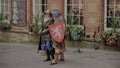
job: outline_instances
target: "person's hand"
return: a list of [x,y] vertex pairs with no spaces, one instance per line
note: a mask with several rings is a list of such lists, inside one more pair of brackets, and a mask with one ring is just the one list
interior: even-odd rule
[[44,33],[45,33],[45,29],[44,31],[41,32]]
[[49,31],[48,30],[48,29],[42,31],[43,34]]
[[41,31],[41,30],[39,30],[38,32],[40,35]]

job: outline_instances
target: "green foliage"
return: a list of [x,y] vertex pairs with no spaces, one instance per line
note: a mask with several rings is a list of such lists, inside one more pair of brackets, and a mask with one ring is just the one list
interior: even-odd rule
[[0,30],[5,31],[10,31],[12,27],[11,26],[11,25],[6,22],[3,21],[6,20],[8,17],[8,15],[3,13],[2,11],[0,14]]
[[79,27],[77,26],[79,25],[68,25],[67,27],[67,31],[66,31],[67,33],[67,37],[70,39],[81,41],[82,41],[84,37],[84,33],[85,33],[83,29]]
[[1,22],[0,25],[0,30],[5,31],[10,31],[12,27],[11,28],[10,24],[3,22]]
[[35,28],[34,28],[37,32],[39,29],[39,25],[40,19],[39,14],[36,14],[34,17],[35,24]]
[[28,27],[29,31],[33,33],[33,34],[37,34],[41,27],[39,24],[40,22],[40,15],[38,14],[37,13],[34,17],[34,23],[28,25]]
[[4,21],[4,20],[8,18],[8,15],[3,13],[2,11],[0,14],[0,23]]
[[67,18],[67,23],[68,25],[72,25],[72,16],[68,15]]
[[110,40],[114,37],[111,36],[115,35],[111,32],[113,31],[105,31],[104,33],[106,36],[106,41],[109,40]]
[[112,25],[112,30],[106,31],[105,31],[103,35],[105,35],[101,38],[103,39],[104,37],[105,42],[106,40],[105,44],[112,45],[114,45],[118,42],[116,42],[120,37],[120,32],[117,31],[118,27],[118,22],[114,14],[112,13],[111,17],[108,23],[110,23],[111,27]]
[[108,22],[111,24],[112,28],[112,32],[115,33],[116,32],[118,27],[118,23],[116,18],[114,14],[112,14],[111,19],[112,20]]
[[70,15],[67,16],[67,20],[66,33],[67,39],[71,39],[81,41],[83,40],[85,34],[84,30],[77,25],[73,25],[72,22],[73,24],[72,20],[72,16]]

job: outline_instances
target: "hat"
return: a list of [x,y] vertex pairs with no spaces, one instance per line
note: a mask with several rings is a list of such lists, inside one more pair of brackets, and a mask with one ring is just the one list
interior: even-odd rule
[[51,11],[50,10],[46,10],[45,13],[51,13]]

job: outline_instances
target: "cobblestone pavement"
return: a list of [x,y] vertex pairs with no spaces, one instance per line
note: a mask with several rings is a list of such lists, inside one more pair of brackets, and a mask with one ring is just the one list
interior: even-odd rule
[[57,65],[49,65],[49,62],[43,62],[43,60],[47,57],[43,56],[42,56],[38,53],[37,52],[37,46],[33,45],[17,44],[0,43],[0,68],[120,68],[120,52],[107,51],[101,50],[85,49],[81,49],[82,53],[73,52],[77,49],[73,48],[67,48],[67,51],[65,53],[65,60],[64,62],[60,61],[59,61]]

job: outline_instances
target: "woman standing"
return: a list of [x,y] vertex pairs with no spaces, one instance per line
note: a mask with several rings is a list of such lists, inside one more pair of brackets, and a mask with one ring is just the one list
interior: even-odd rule
[[[50,34],[48,28],[49,25],[53,23],[51,11],[49,10],[47,10],[44,15],[44,18],[42,24],[42,29],[38,32],[40,33],[41,31],[42,36],[41,37],[42,41],[43,39],[42,46],[44,46],[47,54],[47,59],[43,61],[50,61],[52,57],[53,60],[54,58],[54,48],[52,48],[52,42]],[[40,41],[40,43],[41,43],[41,42]],[[50,59],[50,57],[51,57],[51,58]]]

